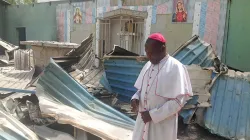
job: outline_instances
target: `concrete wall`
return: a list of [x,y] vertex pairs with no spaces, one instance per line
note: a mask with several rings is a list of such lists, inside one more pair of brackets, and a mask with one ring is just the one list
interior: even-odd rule
[[4,4],[0,2],[0,38],[5,39],[5,33],[4,35],[5,31],[5,27],[4,29],[5,24],[4,20],[5,22],[5,11],[6,9]]
[[6,13],[6,30],[9,32],[6,32],[6,40],[14,44],[18,45],[18,39],[17,32],[16,28],[21,27],[25,27],[26,29],[26,40],[40,40],[53,41],[57,41],[56,11],[56,7],[58,4],[58,2],[57,2],[50,3],[44,3],[32,5],[20,5],[19,7],[15,6],[8,6]]
[[96,32],[95,31],[95,24],[73,24],[73,30],[71,32],[71,42],[73,43],[77,43],[79,44],[92,33]]
[[191,23],[172,23],[172,15],[168,14],[169,15],[157,15],[157,20],[156,24],[152,24],[151,27],[151,33],[157,32],[161,32],[165,37],[167,40],[167,45],[168,51],[170,54],[174,52],[178,47],[184,43],[189,39],[192,37],[192,30],[193,24]]

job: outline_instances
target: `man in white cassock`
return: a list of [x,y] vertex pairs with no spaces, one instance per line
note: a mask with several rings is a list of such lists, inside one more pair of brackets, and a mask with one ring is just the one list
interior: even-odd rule
[[131,101],[132,111],[138,112],[136,123],[133,134],[133,140],[177,140],[178,113],[187,101],[188,97],[193,95],[189,76],[186,67],[176,59],[167,54],[166,47],[166,40],[162,35],[158,33],[154,33],[149,36],[147,40],[145,45],[145,49],[149,62],[147,62],[141,71],[139,76],[135,84],[138,91],[133,96]]

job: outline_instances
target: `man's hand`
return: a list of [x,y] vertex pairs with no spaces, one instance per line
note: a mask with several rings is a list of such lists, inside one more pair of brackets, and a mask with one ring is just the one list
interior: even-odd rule
[[131,104],[132,110],[130,111],[137,113],[138,112],[139,100],[137,99],[132,99]]
[[145,124],[148,122],[152,121],[152,119],[149,113],[149,111],[144,111],[146,112],[141,112],[141,116],[143,121],[144,121]]

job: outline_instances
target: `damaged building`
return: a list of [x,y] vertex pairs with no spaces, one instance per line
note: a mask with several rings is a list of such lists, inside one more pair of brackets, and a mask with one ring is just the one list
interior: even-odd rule
[[[168,0],[149,0],[145,1],[121,0],[71,1],[60,1],[26,5],[11,5],[4,0],[0,0],[0,51],[0,82],[1,104],[0,110],[1,122],[1,139],[69,139],[114,140],[118,139],[123,140],[131,140],[136,114],[131,112],[129,102],[136,90],[133,85],[143,66],[147,61],[144,49],[144,43],[150,33],[161,32],[168,40],[167,47],[170,54],[181,62],[186,65],[191,79],[194,95],[186,104],[179,114],[181,122],[189,125],[198,124],[212,133],[227,139],[246,140],[250,139],[249,126],[249,74],[250,68],[248,63],[249,55],[248,38],[248,24],[243,15],[249,11],[249,1],[234,2],[227,0],[183,0],[187,16],[186,22],[176,23],[174,16],[176,5],[174,1]],[[179,135],[180,140],[183,138]]]
[[[93,37],[92,34],[83,40],[80,45],[55,42],[26,41],[21,43],[26,45],[29,44],[37,47],[46,48],[43,53],[47,56],[38,58],[35,55],[40,49],[33,49],[29,59],[21,59],[28,55],[22,52],[20,56],[15,58],[20,61],[14,60],[14,65],[1,67],[1,81],[2,117],[8,120],[16,120],[7,122],[14,126],[21,125],[23,131],[16,131],[16,127],[7,127],[2,131],[6,133],[3,138],[16,137],[20,135],[25,139],[89,139],[93,140],[106,139],[104,140],[112,139],[131,140],[136,115],[130,111],[129,101],[135,90],[133,86],[137,76],[148,59],[145,57],[116,46],[102,58],[103,65],[97,68],[94,64],[96,57],[92,48]],[[228,71],[227,67],[219,61],[217,56],[211,45],[203,41],[198,36],[194,36],[173,52],[173,56],[187,66],[190,76],[194,94],[180,112],[181,121],[187,124],[197,123],[202,126],[208,129],[212,132],[225,137],[230,137],[214,127],[217,123],[211,120],[216,113],[216,108],[212,107],[217,104],[215,96],[222,94],[218,87],[222,77],[227,77],[232,70]],[[76,45],[60,54],[46,51],[46,49],[67,49],[66,45]],[[28,63],[31,65],[28,70],[17,69],[18,65],[24,65]],[[35,70],[36,67],[41,69],[40,73],[36,77]],[[27,135],[28,130],[32,132]],[[225,127],[222,123],[220,127]]]

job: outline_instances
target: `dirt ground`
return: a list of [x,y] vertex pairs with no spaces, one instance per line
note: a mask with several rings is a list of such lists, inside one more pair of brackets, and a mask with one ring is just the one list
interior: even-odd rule
[[203,128],[198,125],[194,124],[187,125],[182,123],[182,121],[179,121],[178,132],[178,139],[181,140],[227,140],[227,139],[220,137],[216,135],[211,134],[209,131]]

